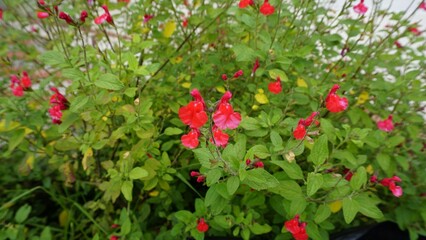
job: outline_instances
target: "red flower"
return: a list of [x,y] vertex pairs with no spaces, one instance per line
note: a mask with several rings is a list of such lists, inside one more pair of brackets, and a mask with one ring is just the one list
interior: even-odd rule
[[119,238],[120,237],[114,235],[110,237],[110,240],[118,240]]
[[251,160],[250,159],[246,159],[246,166],[249,166],[251,164]]
[[199,142],[198,138],[200,134],[198,130],[196,129],[191,129],[191,131],[189,133],[182,136],[181,139],[182,144],[186,147],[192,149],[196,148],[199,144]]
[[282,91],[282,87],[280,78],[278,76],[277,79],[275,82],[269,83],[268,88],[269,91],[274,94],[278,94]]
[[183,18],[182,26],[185,28],[188,26],[188,22],[187,18]]
[[394,43],[397,47],[398,48],[403,48],[402,44],[400,42],[396,41]]
[[236,78],[237,78],[243,75],[243,71],[242,70],[238,70],[236,73],[235,72],[233,77]]
[[293,132],[293,135],[295,139],[300,140],[304,139],[304,138],[306,134],[306,129],[304,124],[304,120],[302,119],[300,119],[298,124],[296,128]]
[[372,183],[376,183],[378,180],[377,176],[376,175],[372,175],[370,178],[370,182]]
[[198,90],[199,89],[193,89],[190,94],[191,94],[191,95],[194,99],[197,102],[201,102],[204,108],[206,108],[206,106],[205,102],[200,93]]
[[309,238],[306,232],[306,227],[307,223],[299,221],[299,215],[296,215],[294,218],[288,221],[286,221],[284,225],[287,231],[288,231],[293,235],[294,239],[299,240],[306,240]]
[[252,73],[255,74],[255,73],[260,66],[259,59],[256,59],[255,64],[254,62]]
[[392,120],[393,119],[392,115],[389,115],[388,118],[381,121],[378,121],[377,123],[377,127],[381,130],[387,132],[393,131],[394,127]]
[[417,27],[409,27],[408,30],[413,34],[416,36],[418,36],[422,33],[421,32]]
[[197,177],[196,181],[199,183],[201,183],[205,181],[205,176],[204,176],[201,175]]
[[215,126],[213,126],[213,139],[210,141],[212,142],[217,146],[226,147],[227,144],[229,139],[229,135],[223,132]]
[[204,218],[200,218],[197,222],[198,222],[197,226],[197,230],[202,233],[206,232],[207,230],[208,232],[209,227],[207,223],[204,220]]
[[131,0],[118,0],[118,2],[123,2],[128,4],[130,1]]
[[62,123],[61,119],[62,117],[62,113],[61,109],[59,105],[54,105],[49,109],[49,113],[53,124],[60,124]]
[[107,6],[105,5],[100,6],[104,9],[105,13],[96,18],[95,17],[94,23],[98,25],[101,24],[106,21],[108,23],[112,25],[114,25],[113,19],[112,16],[111,16]]
[[23,87],[19,85],[17,86],[16,86],[12,88],[12,92],[14,96],[19,97],[23,96]]
[[335,84],[330,91],[327,97],[326,98],[326,108],[331,112],[335,113],[340,112],[346,110],[348,106],[348,102],[347,98],[343,97],[339,97],[336,93],[336,92],[340,87],[339,85]]
[[21,79],[20,84],[24,89],[27,89],[31,87],[31,81],[29,77],[27,72],[25,71],[23,71],[23,75]]
[[252,165],[256,168],[264,168],[264,163],[261,161],[257,161],[259,162],[256,162]]
[[118,224],[112,224],[111,227],[112,229],[116,229],[120,227],[120,225]]
[[[304,125],[307,127],[311,125],[314,119],[319,113],[320,112],[312,112],[311,115],[304,120]],[[315,121],[315,125],[318,125],[319,123],[316,119]]]
[[356,13],[360,14],[364,14],[366,13],[368,9],[366,5],[364,5],[364,0],[361,0],[359,4],[355,5],[353,8]]
[[419,6],[419,9],[422,9],[426,11],[426,2],[422,2]]
[[85,21],[85,20],[88,16],[88,14],[86,10],[83,10],[80,14],[80,20],[83,24]]
[[37,2],[41,5],[45,5],[45,1],[44,0],[40,0]]
[[344,176],[347,181],[350,181],[353,175],[353,171],[352,173],[349,169],[344,169],[343,172]]
[[3,10],[4,9],[0,8],[0,20],[4,19],[3,18]]
[[67,24],[71,25],[75,25],[75,23],[71,17],[67,14],[64,12],[60,12],[59,14],[59,18],[64,20],[68,23]]
[[38,12],[37,15],[38,18],[41,19],[48,18],[49,17],[49,13],[45,12]]
[[222,78],[223,81],[226,81],[228,78],[226,74],[222,74],[221,78]]
[[399,197],[402,196],[403,192],[402,188],[401,187],[396,185],[395,182],[401,182],[401,180],[399,177],[395,176],[391,177],[393,178],[384,178],[384,179],[380,181],[380,185],[381,184],[384,186],[389,188],[395,197]]
[[195,171],[191,171],[190,174],[191,177],[196,177],[200,176],[200,173]]
[[233,129],[237,128],[241,120],[241,116],[240,113],[234,112],[233,108],[229,101],[231,99],[232,95],[228,90],[223,96],[220,101],[217,110],[213,114],[213,120],[216,126],[220,129],[227,129],[225,128]]
[[151,20],[154,16],[155,15],[146,14],[145,13],[143,22],[146,23]]
[[64,110],[68,109],[69,103],[67,99],[59,92],[57,88],[53,87],[50,88],[50,89],[55,92],[50,98],[50,104],[53,105],[58,105],[60,108],[60,110]]
[[206,112],[204,111],[204,107],[202,102],[196,101],[192,101],[186,106],[184,106],[180,108],[178,113],[181,120],[184,124],[188,125],[192,128],[196,128],[197,129],[201,127],[208,121],[208,117]]
[[239,4],[239,8],[245,8],[250,5],[254,5],[254,4],[253,0],[240,0]]
[[260,10],[261,13],[266,16],[273,14],[275,9],[274,8],[273,6],[269,4],[269,0],[264,0],[264,3],[261,5]]

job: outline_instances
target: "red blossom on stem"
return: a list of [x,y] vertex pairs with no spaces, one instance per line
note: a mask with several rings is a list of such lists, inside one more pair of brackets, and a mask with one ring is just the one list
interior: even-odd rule
[[100,6],[104,9],[105,13],[96,18],[95,17],[94,23],[98,25],[101,24],[106,21],[108,23],[112,25],[114,25],[113,19],[112,16],[111,16],[107,6],[105,5]]
[[200,176],[200,173],[196,171],[191,171],[190,174],[191,177],[196,177]]
[[228,78],[226,74],[222,74],[221,78],[222,78],[223,81],[226,81]]
[[205,176],[200,175],[200,176],[197,177],[196,181],[199,183],[205,182]]
[[274,13],[275,9],[272,5],[269,4],[269,0],[264,0],[264,3],[261,5],[260,10],[261,13],[266,16],[270,15]]
[[49,109],[49,113],[51,117],[53,125],[54,124],[60,124],[63,122],[61,121],[62,115],[62,110],[64,110],[68,109],[69,103],[67,99],[58,91],[58,89],[51,87],[50,89],[55,92],[50,98],[50,102],[51,108]]
[[242,70],[238,70],[238,71],[234,73],[233,77],[236,78],[237,78],[243,75],[243,71]]
[[0,8],[0,20],[4,19],[3,18],[3,10],[4,9]]
[[403,48],[402,44],[398,41],[395,41],[394,44],[395,44],[397,48]]
[[399,178],[400,177],[394,176],[391,178],[385,178],[379,182],[384,186],[389,188],[389,189],[395,197],[399,197],[402,196],[403,192],[402,188],[399,186],[397,186],[395,182],[399,182],[403,181]]
[[209,225],[205,222],[204,218],[200,218],[197,222],[197,230],[202,233],[207,232],[209,228]]
[[38,12],[37,15],[38,18],[41,19],[48,18],[50,16],[49,13],[45,12]]
[[119,237],[114,235],[110,237],[110,240],[119,240]]
[[340,112],[346,110],[348,106],[348,102],[347,98],[338,96],[336,93],[336,92],[340,87],[339,85],[335,84],[330,91],[327,97],[326,98],[326,108],[331,112],[335,113]]
[[256,59],[256,60],[253,66],[252,73],[255,74],[255,73],[260,66],[259,59]]
[[284,226],[288,232],[290,232],[293,236],[295,240],[308,240],[309,237],[306,232],[306,227],[307,223],[299,221],[299,215],[296,215],[293,219],[289,220],[284,223]]
[[215,144],[217,146],[222,147],[226,147],[227,143],[228,145],[229,135],[221,131],[217,126],[213,126],[212,130],[213,132],[213,139],[211,139],[211,142]]
[[155,15],[146,14],[145,13],[143,22],[146,23],[150,21],[154,16]]
[[252,165],[256,168],[264,168],[264,163],[261,161],[257,161],[259,162],[256,162]]
[[81,11],[80,16],[80,20],[83,24],[85,21],[85,20],[88,16],[88,14],[86,10],[82,10],[84,11]]
[[59,14],[59,18],[64,20],[68,23],[67,24],[71,25],[75,25],[75,23],[73,19],[67,14],[64,12],[60,12]]
[[204,111],[205,107],[205,105],[204,101],[198,100],[196,98],[196,100],[189,102],[188,105],[184,106],[180,108],[178,113],[179,117],[184,124],[188,125],[192,128],[196,128],[197,129],[201,127],[208,121],[208,117],[206,112]]
[[408,30],[413,34],[416,36],[418,36],[422,33],[421,32],[417,27],[409,27]]
[[216,126],[220,129],[236,129],[241,121],[241,117],[240,113],[234,111],[232,106],[229,102],[229,101],[232,97],[232,95],[228,90],[223,96],[220,101],[216,111],[213,114],[213,120]]
[[240,0],[239,4],[239,8],[245,8],[249,6],[250,5],[254,5],[254,4],[253,0]]
[[368,7],[364,4],[364,0],[361,0],[360,3],[359,3],[353,7],[354,11],[359,14],[364,14],[368,11]]
[[392,115],[389,115],[388,118],[377,122],[377,127],[381,130],[386,132],[390,132],[394,129],[394,125],[392,121],[393,119]]
[[274,94],[278,94],[282,91],[282,87],[281,80],[278,76],[275,82],[273,82],[269,83],[268,88],[269,91]]
[[293,132],[293,135],[295,139],[300,140],[304,139],[304,138],[306,134],[306,129],[304,124],[304,120],[302,119],[300,119],[296,128]]
[[422,9],[426,11],[426,2],[422,2],[419,6],[419,9]]
[[200,135],[200,134],[199,130],[195,129],[191,129],[189,133],[184,135],[182,135],[181,140],[182,144],[186,147],[192,149],[196,148],[199,144],[199,140],[198,139]]
[[344,177],[347,181],[350,181],[353,176],[353,172],[348,169],[344,169],[343,171]]
[[19,97],[23,96],[25,90],[28,90],[31,86],[32,84],[27,72],[25,71],[23,71],[22,76],[20,79],[15,75],[11,75],[10,78],[10,88],[12,91],[13,95]]

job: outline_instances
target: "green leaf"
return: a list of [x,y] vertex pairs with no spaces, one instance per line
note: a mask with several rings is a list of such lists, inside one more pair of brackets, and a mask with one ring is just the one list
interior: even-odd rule
[[292,180],[287,180],[285,181],[279,181],[279,185],[277,187],[269,189],[269,191],[276,193],[289,200],[295,200],[293,199],[303,198],[303,194],[301,188],[297,182]]
[[359,204],[359,212],[364,215],[368,217],[370,217],[374,219],[381,219],[384,217],[382,212],[376,205],[381,201],[379,200],[377,201],[372,198],[368,196],[369,195],[364,193],[355,197],[356,200]]
[[293,179],[304,179],[304,176],[302,171],[299,165],[294,161],[291,163],[290,163],[287,161],[272,161],[270,162],[282,168],[289,177]]
[[331,214],[330,208],[326,205],[325,204],[321,204],[318,208],[316,213],[314,217],[314,221],[318,224],[319,224],[327,219]]
[[345,221],[348,224],[352,222],[356,215],[359,210],[359,204],[354,199],[348,198],[344,198],[343,201],[343,213]]
[[285,72],[281,70],[277,69],[273,69],[268,71],[269,75],[272,79],[277,79],[277,77],[280,77],[281,81],[284,82],[288,82],[288,78]]
[[325,161],[327,158],[329,153],[328,148],[328,139],[327,135],[323,135],[319,137],[315,142],[311,152],[308,158],[308,160],[312,162],[317,166],[322,165]]
[[274,131],[271,131],[270,136],[271,141],[273,145],[278,147],[282,146],[283,142],[283,141],[281,137],[278,132]]
[[188,224],[195,220],[195,216],[189,211],[185,210],[181,210],[176,212],[175,212],[174,216],[180,221]]
[[26,204],[22,206],[18,209],[18,210],[15,215],[15,221],[20,224],[21,223],[23,223],[28,217],[32,209],[32,207],[30,205]]
[[240,126],[246,130],[256,130],[260,128],[261,128],[257,119],[249,117],[243,117],[242,122],[241,120]]
[[292,200],[290,206],[289,215],[294,216],[294,215],[303,213],[306,208],[308,204],[304,197],[297,197]]
[[11,152],[24,140],[25,136],[25,130],[23,129],[19,129],[14,131],[12,136],[9,139],[9,144],[8,151]]
[[222,170],[218,168],[215,168],[215,169],[208,171],[206,175],[206,182],[207,186],[210,186],[218,182],[222,175]]
[[229,229],[234,225],[235,219],[232,215],[219,215],[214,217],[213,221],[222,228],[225,229]]
[[133,182],[131,181],[125,180],[127,181],[124,181],[121,187],[121,191],[123,195],[127,201],[132,201],[132,194],[133,186]]
[[179,128],[171,127],[169,127],[165,129],[164,134],[167,135],[178,135],[183,133],[183,131]]
[[405,140],[406,139],[402,136],[397,135],[397,136],[390,137],[386,142],[385,142],[387,146],[391,148],[395,147],[400,144],[404,142]]
[[106,74],[101,75],[98,80],[96,80],[94,84],[98,87],[101,88],[111,90],[121,90],[124,86],[124,84],[119,80],[117,76],[110,73],[106,73]]
[[263,159],[264,159],[270,156],[270,154],[266,146],[262,145],[255,145],[247,151],[247,153],[245,157],[247,159],[254,159],[252,158],[257,157]]
[[278,180],[272,175],[268,172],[262,168],[258,168],[256,169],[252,169],[247,171],[247,176],[244,180],[243,183],[247,184],[250,187],[256,190],[261,190],[275,187],[279,184]]
[[353,175],[350,181],[350,186],[351,186],[353,190],[359,190],[367,181],[367,174],[365,168],[361,166],[357,170]]
[[390,156],[385,154],[379,153],[376,157],[377,162],[378,162],[380,167],[386,172],[389,172],[390,168],[390,163],[391,161]]
[[140,167],[136,167],[132,169],[129,174],[129,178],[132,179],[138,179],[146,177],[149,175],[148,171]]
[[68,78],[74,81],[84,81],[85,79],[85,74],[81,71],[77,69],[73,68],[67,68],[62,70],[62,75],[66,78]]
[[49,226],[48,226],[44,228],[41,234],[40,239],[41,240],[51,240],[52,238],[51,230]]
[[311,239],[316,240],[322,240],[327,239],[329,238],[325,238],[321,235],[317,225],[314,222],[310,221],[309,221],[306,227],[306,232]]
[[70,109],[68,109],[72,112],[73,112],[77,113],[77,109],[78,110],[83,107],[88,103],[89,99],[89,97],[85,95],[80,95],[73,99],[73,101],[71,103]]
[[252,49],[246,45],[242,44],[238,44],[240,45],[235,45],[232,49],[234,52],[236,56],[236,61],[238,62],[245,61],[252,62],[255,60],[256,56],[256,52]]
[[200,148],[193,150],[194,153],[196,158],[197,158],[203,167],[210,169],[211,167],[211,163],[210,161],[214,159],[214,157],[210,151],[206,148]]
[[314,195],[323,185],[324,182],[323,179],[322,175],[318,173],[310,173],[308,174],[307,183],[307,195],[310,196]]
[[47,65],[54,66],[63,65],[61,64],[66,64],[66,61],[64,56],[61,52],[55,51],[46,51],[41,55],[39,57],[40,61]]
[[258,223],[254,223],[253,225],[249,225],[249,227],[250,231],[256,235],[259,235],[267,233],[271,231],[272,229],[271,225],[265,224],[262,225]]
[[236,176],[232,176],[228,178],[227,183],[227,190],[229,194],[229,195],[233,195],[236,191],[238,188],[240,184],[240,179]]

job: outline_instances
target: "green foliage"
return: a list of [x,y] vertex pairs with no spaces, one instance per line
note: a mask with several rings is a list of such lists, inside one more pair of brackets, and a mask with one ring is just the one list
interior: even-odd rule
[[[353,17],[353,1],[346,1],[340,10],[320,1],[269,1],[275,8],[274,14],[268,16],[258,13],[262,0],[254,0],[254,6],[239,9],[237,1],[147,1],[143,0],[119,1],[61,1],[46,0],[46,7],[36,1],[6,0],[4,4],[0,48],[0,157],[2,165],[0,172],[0,239],[107,239],[115,235],[123,239],[205,239],[216,236],[249,239],[287,239],[291,236],[282,224],[298,215],[311,239],[327,239],[329,235],[345,229],[387,220],[396,221],[400,228],[409,230],[411,238],[426,234],[426,209],[424,198],[426,180],[424,154],[425,148],[424,119],[426,59],[425,35],[413,35],[407,28],[414,26],[410,14],[376,11],[376,5],[369,6],[368,14]],[[180,119],[180,109],[191,101],[190,91],[197,88],[204,99],[208,122],[199,129],[198,144],[193,150],[183,146],[181,137],[191,131]],[[225,145],[215,146],[214,116],[221,98],[226,91],[232,92],[231,106],[243,118],[237,128],[220,130],[230,138]],[[348,109],[337,113],[330,112],[326,107],[327,96],[334,83],[340,86],[337,95],[348,99]],[[14,95],[9,75],[23,76],[27,71],[33,85],[19,97]],[[50,110],[55,104],[53,86],[68,100],[61,109],[60,124],[52,123]],[[115,24],[103,23],[97,26],[93,20],[103,12],[100,3],[107,4]],[[403,180],[393,182],[404,190],[400,198],[381,180],[397,176]],[[68,24],[53,11],[55,4],[73,19],[74,24]],[[393,130],[383,131],[377,125],[389,116],[393,117]],[[293,132],[301,121],[307,132],[302,139],[295,139]],[[274,95],[268,88],[279,77],[282,91]],[[210,228],[202,233],[197,227],[202,217]],[[83,9],[89,14],[84,24],[78,19]],[[50,17],[37,19],[36,12],[48,12]],[[380,19],[391,19],[389,26],[383,27]],[[314,112],[319,112],[308,125],[307,118]],[[243,76],[233,77],[238,70],[243,70]],[[402,42],[403,48],[395,47],[395,41]],[[256,61],[260,65],[253,71]]]

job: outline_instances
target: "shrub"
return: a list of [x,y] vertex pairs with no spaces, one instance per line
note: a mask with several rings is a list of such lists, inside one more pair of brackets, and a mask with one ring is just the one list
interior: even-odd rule
[[397,222],[400,228],[409,230],[411,238],[426,234],[425,175],[424,105],[425,101],[425,36],[413,20],[413,13],[426,15],[424,3],[414,9],[396,13],[363,2],[345,1],[340,9],[318,1],[243,0],[239,1],[107,1],[6,0],[0,11],[2,64],[0,82],[0,109],[1,182],[0,235],[2,239],[202,239],[207,236],[218,236],[260,239],[328,239],[329,235],[347,228],[388,220]]

